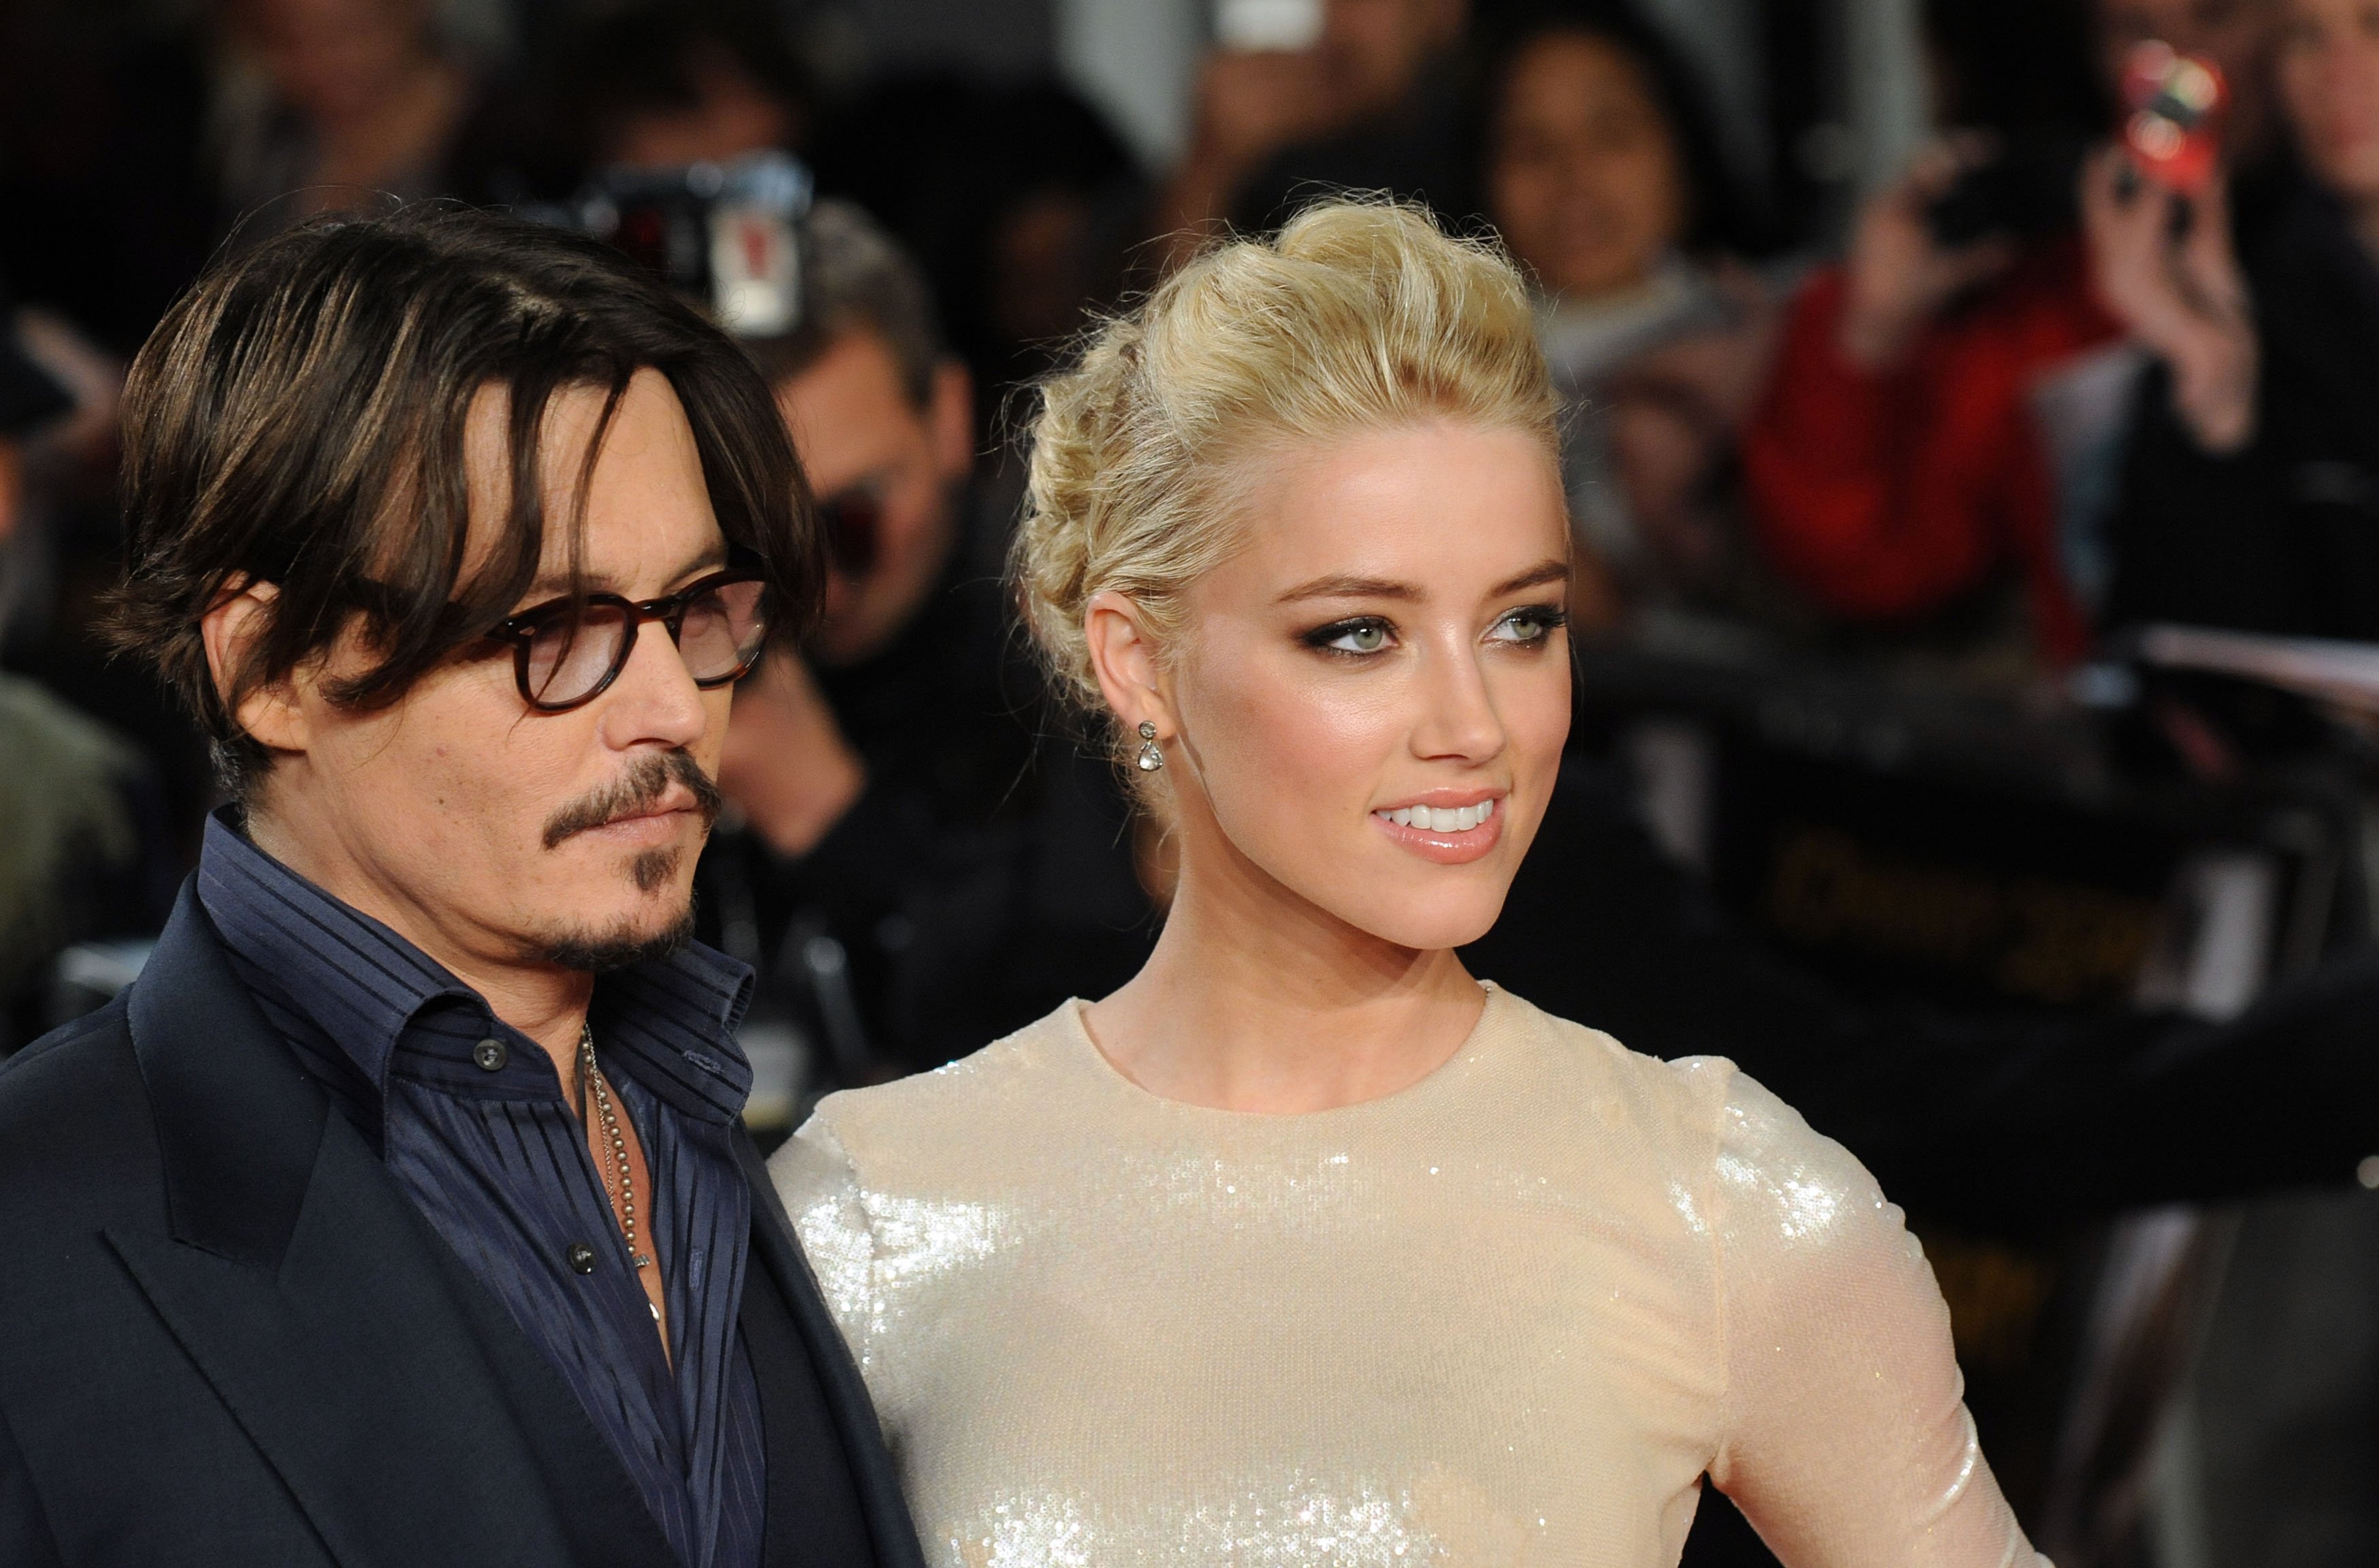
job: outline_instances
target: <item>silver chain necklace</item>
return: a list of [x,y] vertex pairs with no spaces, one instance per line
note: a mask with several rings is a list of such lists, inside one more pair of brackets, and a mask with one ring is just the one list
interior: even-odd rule
[[[634,1268],[639,1272],[652,1266],[652,1258],[637,1249],[636,1217],[630,1163],[626,1144],[608,1085],[597,1061],[590,1024],[583,1024],[579,1055],[581,1091],[591,1089],[595,1105],[616,1163],[618,1175],[618,1194],[614,1200],[623,1236]],[[605,1182],[607,1199],[613,1197],[609,1180]]]

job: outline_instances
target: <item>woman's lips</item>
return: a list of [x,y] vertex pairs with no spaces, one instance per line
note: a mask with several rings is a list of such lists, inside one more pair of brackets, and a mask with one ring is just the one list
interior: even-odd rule
[[1503,800],[1492,797],[1456,807],[1418,805],[1371,812],[1371,820],[1398,846],[1442,865],[1468,863],[1489,854],[1499,842],[1505,813]]

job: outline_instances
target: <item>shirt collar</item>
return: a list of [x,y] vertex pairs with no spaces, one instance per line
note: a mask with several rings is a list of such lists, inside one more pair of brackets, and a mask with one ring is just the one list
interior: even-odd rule
[[[330,895],[261,850],[234,826],[226,810],[209,817],[197,876],[199,900],[251,986],[317,1033],[354,1067],[383,1104],[399,1044],[424,1012],[468,1008],[492,1031],[511,1035],[481,996],[394,931]],[[740,1115],[751,1085],[751,1069],[734,1038],[755,984],[749,967],[697,943],[609,973],[598,980],[588,1017],[605,1057],[682,1112],[706,1121],[727,1122]]]

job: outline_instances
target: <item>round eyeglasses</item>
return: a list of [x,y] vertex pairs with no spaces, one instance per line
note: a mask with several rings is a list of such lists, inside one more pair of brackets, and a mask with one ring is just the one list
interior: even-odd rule
[[738,681],[757,662],[769,633],[768,596],[764,582],[747,571],[730,569],[702,578],[670,597],[639,602],[604,592],[551,600],[505,619],[488,636],[513,646],[516,683],[525,703],[540,713],[561,713],[582,706],[601,694],[626,667],[645,621],[662,622],[696,685],[708,690]]

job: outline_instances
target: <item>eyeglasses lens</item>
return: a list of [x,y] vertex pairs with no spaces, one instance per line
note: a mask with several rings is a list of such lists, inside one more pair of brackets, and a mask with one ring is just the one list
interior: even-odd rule
[[537,629],[528,645],[527,683],[530,699],[540,706],[562,708],[584,698],[603,682],[617,659],[629,617],[615,606],[589,605],[579,618],[561,617]]
[[708,684],[732,678],[749,665],[765,638],[766,627],[761,608],[765,586],[758,582],[741,581],[723,584],[698,596],[686,606],[677,643],[688,672],[697,682]]

